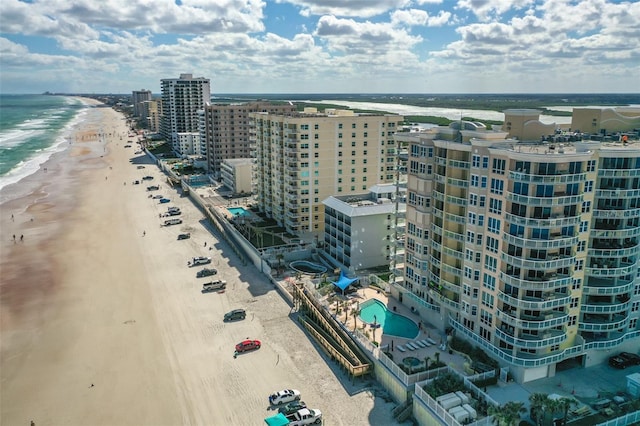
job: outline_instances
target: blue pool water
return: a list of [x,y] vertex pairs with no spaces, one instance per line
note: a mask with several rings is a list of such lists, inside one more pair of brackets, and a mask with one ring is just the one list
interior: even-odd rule
[[418,336],[419,332],[417,324],[410,319],[404,316],[396,314],[386,309],[386,306],[375,298],[360,305],[360,317],[364,322],[371,323],[375,322],[381,325],[384,334],[389,335],[412,339]]
[[227,208],[227,210],[233,215],[231,216],[236,216],[249,215],[249,212],[243,208],[241,207],[234,207],[230,208]]

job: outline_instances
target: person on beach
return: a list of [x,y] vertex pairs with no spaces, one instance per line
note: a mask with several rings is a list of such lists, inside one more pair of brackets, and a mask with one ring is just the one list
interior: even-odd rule
[[20,237],[21,242],[22,240],[23,242],[24,237],[22,234]]
[[143,231],[143,238],[146,234],[146,231]]
[[16,241],[16,237],[14,233],[13,235],[13,241],[15,242]]

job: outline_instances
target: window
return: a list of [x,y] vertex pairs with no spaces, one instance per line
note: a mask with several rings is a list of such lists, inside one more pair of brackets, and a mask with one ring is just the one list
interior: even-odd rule
[[501,230],[501,221],[498,219],[489,216],[488,221],[488,231],[499,235]]
[[502,214],[502,200],[494,199],[495,198],[490,198],[489,212],[491,213],[498,214]]
[[491,183],[490,192],[496,194],[501,195],[503,194],[504,186],[504,181],[499,179],[491,178]]
[[505,174],[505,170],[506,162],[504,159],[499,159],[493,158],[492,173],[504,175]]
[[493,308],[494,304],[494,296],[490,294],[483,291],[481,300],[483,305],[489,307],[489,308]]
[[342,129],[343,128],[343,124],[341,123],[339,123],[338,126],[339,129]]
[[496,278],[484,272],[483,277],[483,286],[491,290],[495,290]]
[[486,249],[493,253],[498,253],[499,244],[499,240],[488,236],[486,240]]
[[478,187],[479,185],[479,176],[477,175],[471,175],[471,186],[474,187]]
[[470,212],[468,214],[468,224],[471,225],[475,225],[476,223],[476,217],[477,217],[476,213]]
[[584,191],[585,193],[592,192],[593,190],[593,186],[594,182],[592,181],[587,181],[585,182]]
[[496,272],[497,266],[497,259],[491,256],[487,255],[485,255],[485,260],[484,265],[486,269],[492,272]]
[[589,222],[587,221],[582,221],[580,224],[579,232],[587,232],[589,227]]
[[640,308],[640,301],[636,301],[632,303],[631,308],[631,312],[637,312]]
[[579,271],[583,270],[584,264],[584,260],[577,260],[575,264],[575,271]]
[[478,214],[478,226],[484,226],[484,221],[485,215],[480,214],[479,216]]
[[577,316],[570,316],[569,319],[568,325],[571,326],[577,325],[576,324],[577,320]]
[[482,159],[482,168],[484,169],[488,169],[489,163],[489,157],[487,156],[483,156]]
[[480,196],[479,199],[479,207],[485,207],[486,199],[486,197],[484,196]]
[[582,204],[582,213],[586,213],[590,212],[591,208],[591,201],[584,201]]
[[579,252],[584,252],[586,249],[586,242],[584,241],[579,241],[576,247],[576,251]]
[[572,298],[570,304],[570,308],[574,308],[578,306],[579,300],[579,298]]
[[488,177],[485,176],[481,177],[481,186],[482,188],[486,188],[487,186],[487,178]]
[[472,243],[473,245],[475,238],[475,233],[470,231],[467,231],[467,242]]
[[470,194],[469,199],[469,205],[474,206],[476,206],[478,201],[478,195],[476,194]]
[[591,172],[595,171],[595,167],[596,161],[594,160],[589,160],[587,163],[587,172]]
[[481,167],[480,166],[480,156],[476,155],[473,155],[472,158],[472,167],[477,168]]
[[471,292],[471,287],[469,285],[465,284],[463,286],[463,291],[464,295],[469,296],[470,296]]
[[574,278],[572,281],[572,289],[575,290],[579,290],[581,286],[582,280],[581,278]]

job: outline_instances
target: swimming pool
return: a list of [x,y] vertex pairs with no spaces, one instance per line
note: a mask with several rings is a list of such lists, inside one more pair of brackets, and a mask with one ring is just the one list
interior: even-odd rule
[[250,215],[250,213],[245,209],[241,207],[231,207],[226,209],[233,215],[231,216],[237,216]]
[[396,314],[386,309],[385,305],[377,299],[371,299],[360,305],[360,317],[362,321],[371,324],[375,322],[381,325],[384,334],[411,339],[418,337],[419,331],[417,324],[410,319],[404,316]]

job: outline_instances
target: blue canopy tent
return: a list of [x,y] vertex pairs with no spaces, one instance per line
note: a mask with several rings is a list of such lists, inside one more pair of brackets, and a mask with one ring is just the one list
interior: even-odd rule
[[353,278],[348,278],[341,270],[340,276],[338,281],[332,283],[338,287],[339,288],[340,288],[344,296],[344,290],[351,284],[359,279],[359,277]]

